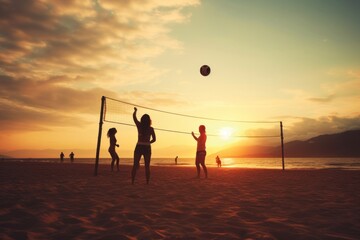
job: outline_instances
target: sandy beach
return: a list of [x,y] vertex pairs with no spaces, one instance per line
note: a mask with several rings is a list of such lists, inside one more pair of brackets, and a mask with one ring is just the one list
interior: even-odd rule
[[222,168],[209,168],[209,179],[195,178],[196,172],[195,167],[152,167],[150,184],[146,185],[143,165],[139,170],[135,184],[131,185],[130,166],[121,166],[120,172],[111,172],[109,165],[100,165],[98,177],[94,177],[94,164],[80,164],[0,162],[1,195],[0,214],[0,239],[360,239],[360,171],[350,171],[334,169],[318,170],[285,170]]

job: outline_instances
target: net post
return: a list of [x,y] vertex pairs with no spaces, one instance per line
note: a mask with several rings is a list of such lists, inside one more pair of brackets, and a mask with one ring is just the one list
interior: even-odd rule
[[282,170],[285,170],[285,166],[284,155],[284,150],[283,137],[284,139],[283,134],[283,125],[281,120],[280,123],[280,129],[281,137],[280,135],[281,139],[281,145],[282,161]]
[[101,107],[100,114],[99,127],[98,134],[97,147],[96,152],[95,167],[94,176],[97,176],[98,169],[99,157],[101,141],[102,129],[103,121],[103,117],[105,101],[105,96],[102,96],[101,101]]

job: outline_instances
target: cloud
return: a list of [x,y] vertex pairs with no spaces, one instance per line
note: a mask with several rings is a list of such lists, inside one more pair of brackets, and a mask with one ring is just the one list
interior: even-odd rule
[[359,113],[355,116],[324,116],[317,118],[306,118],[304,117],[300,118],[296,118],[299,120],[286,127],[286,135],[291,139],[296,139],[303,140],[320,135],[325,133],[329,134],[341,132],[349,130],[353,130],[360,129],[360,115]]
[[357,68],[352,68],[348,69],[340,69],[329,71],[326,77],[330,80],[322,85],[322,90],[329,94],[327,98],[340,99],[354,97],[358,97],[360,89],[360,70]]
[[2,100],[0,103],[0,113],[1,111],[0,120],[2,126],[3,126],[0,130],[0,132],[10,132],[17,131],[21,132],[28,131],[41,131],[50,130],[50,127],[59,126],[65,127],[70,126],[81,126],[84,124],[88,124],[89,122],[85,120],[70,114],[59,114],[55,111],[50,109],[46,110],[17,105]]
[[[287,142],[294,140],[305,140],[319,135],[326,134],[331,134],[338,133],[350,130],[356,130],[360,129],[360,114],[358,111],[357,115],[351,116],[336,116],[332,115],[328,116],[323,116],[316,118],[301,117],[287,116],[288,117],[283,116],[283,121],[284,141]],[[280,124],[274,124],[267,127],[247,129],[246,135],[251,136],[280,136]],[[253,140],[247,142],[254,144],[279,144],[280,138],[261,138]]]
[[[112,76],[121,74],[123,69],[131,65],[142,65],[144,60],[158,55],[168,48],[180,48],[181,44],[168,36],[170,29],[166,26],[170,23],[185,21],[187,17],[179,12],[183,7],[197,4],[197,1],[172,1],[165,3],[167,1],[147,1],[140,3],[136,1],[66,1],[66,5],[60,1],[25,1],[23,5],[10,1],[2,4],[1,19],[1,33],[0,42],[3,47],[0,56],[1,70],[6,74],[18,77],[27,77],[40,80],[51,75],[65,73],[69,76],[80,75],[88,76],[90,80],[102,82]],[[97,77],[90,77],[88,71]],[[127,82],[126,76],[122,81]]]
[[[0,76],[0,93],[2,97],[0,100],[0,108],[1,112],[0,123],[7,127],[0,130],[1,131],[10,131],[17,130],[21,131],[28,130],[32,131],[49,129],[50,126],[79,126],[89,123],[82,115],[95,115],[99,114],[101,96],[111,97],[116,99],[120,98],[118,93],[102,88],[93,88],[86,90],[79,90],[57,84],[62,82],[60,77],[41,82],[28,79],[19,79],[15,81],[9,77]],[[121,93],[121,100],[134,104],[138,102],[147,102],[147,106],[157,106],[161,107],[174,106],[183,106],[189,103],[179,97],[172,94],[159,92],[155,94],[150,94],[144,91],[132,91]],[[119,109],[125,109],[126,112],[132,111],[132,107],[125,108],[121,107]]]
[[[170,29],[168,24],[185,22],[191,17],[182,13],[182,8],[199,5],[199,1],[195,0],[157,1],[109,1],[103,0],[85,1],[79,0],[71,1],[53,0],[33,1],[27,0],[20,3],[16,1],[1,1],[0,14],[0,107],[1,111],[0,124],[7,125],[11,122],[12,129],[46,129],[51,126],[66,126],[72,124],[75,117],[79,124],[87,123],[80,114],[98,114],[101,95],[117,97],[114,86],[124,86],[143,81],[151,81],[162,73],[149,64],[147,60],[155,57],[169,49],[181,49],[181,43],[169,36]],[[170,96],[164,98],[170,100]],[[159,99],[164,102],[168,101]]]
[[[359,113],[358,109],[360,109],[360,72],[355,68],[351,68],[351,70],[334,70],[328,73],[324,76],[326,80],[322,80],[320,85],[307,86],[303,88],[282,89],[284,95],[288,96],[287,99],[279,104],[284,104],[284,110],[287,106],[286,115],[299,116],[303,117],[316,118],[320,116],[357,116]],[[291,108],[287,108],[290,106],[291,104]]]
[[115,94],[111,91],[99,88],[92,88],[88,90],[80,90],[65,86],[57,85],[57,79],[50,79],[46,81],[36,81],[26,78],[16,79],[9,77],[0,76],[0,93],[3,99],[5,99],[11,104],[30,108],[63,112],[74,113],[94,113],[93,107],[98,101],[102,95],[113,95]]
[[308,98],[309,101],[321,103],[325,103],[330,102],[334,100],[336,96],[333,94],[330,95],[326,97],[320,98],[322,97],[315,98],[317,97]]

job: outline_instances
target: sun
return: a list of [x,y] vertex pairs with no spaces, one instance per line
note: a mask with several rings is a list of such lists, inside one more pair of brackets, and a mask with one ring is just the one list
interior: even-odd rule
[[233,129],[228,127],[223,127],[225,128],[221,128],[220,131],[220,135],[222,139],[229,139],[231,136],[233,132]]

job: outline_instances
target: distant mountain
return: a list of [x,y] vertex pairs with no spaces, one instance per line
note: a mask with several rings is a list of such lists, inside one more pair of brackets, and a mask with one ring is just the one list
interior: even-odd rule
[[[296,140],[284,144],[284,149],[285,157],[360,157],[360,130],[353,130],[335,134],[329,134],[317,136],[304,141]],[[272,147],[270,146],[233,146],[235,147],[228,148],[211,155],[209,156],[219,155],[222,157],[281,157],[281,146]]]
[[321,135],[304,141],[294,141],[284,144],[285,154],[288,157],[360,157],[360,130],[353,130],[340,133],[334,134]]

